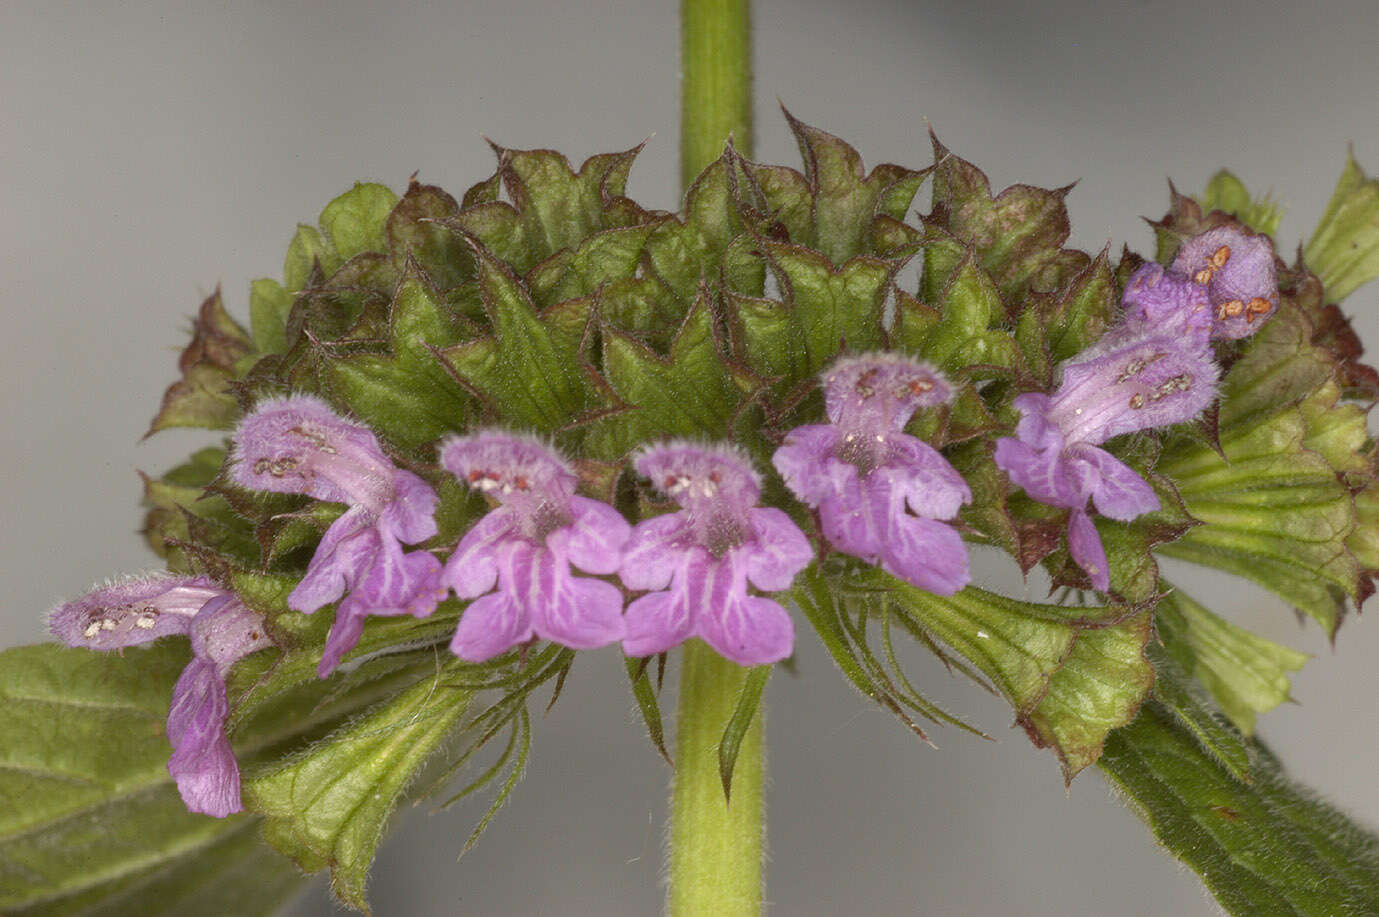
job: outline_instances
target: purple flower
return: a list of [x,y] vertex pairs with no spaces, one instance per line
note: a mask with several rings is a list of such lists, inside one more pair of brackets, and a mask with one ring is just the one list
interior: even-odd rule
[[972,497],[967,483],[937,450],[903,430],[916,410],[944,403],[952,397],[952,385],[935,369],[898,354],[873,354],[841,359],[822,377],[829,424],[802,426],[790,431],[772,459],[787,485],[802,501],[818,509],[824,536],[836,549],[866,560],[915,585],[940,595],[952,595],[970,581],[967,549],[958,532],[940,520],[953,518]]
[[1213,314],[1206,286],[1176,272],[1166,270],[1159,264],[1152,262],[1143,265],[1130,277],[1122,296],[1123,315],[1118,325],[1110,330],[1091,348],[1075,359],[1082,360],[1111,351],[1135,339],[1154,336],[1181,337],[1205,348],[1214,326]]
[[174,688],[166,729],[173,751],[167,767],[188,809],[221,818],[241,810],[239,769],[224,729],[229,710],[225,679],[232,665],[243,657],[272,644],[265,630],[262,616],[249,610],[233,595],[203,577],[176,577],[159,575],[104,587],[55,609],[50,616],[50,630],[66,644],[106,651],[142,644],[170,634],[190,635],[193,655]]
[[234,436],[232,478],[249,489],[307,494],[323,501],[345,503],[350,508],[327,529],[300,583],[288,597],[288,606],[307,614],[342,598],[317,673],[327,677],[358,641],[367,615],[430,615],[443,592],[436,583],[441,563],[427,551],[403,552],[402,545],[422,542],[438,533],[433,517],[438,498],[430,486],[414,474],[394,467],[369,429],[341,418],[320,400],[302,394],[263,402],[241,422]]
[[457,477],[499,503],[463,536],[441,574],[440,583],[462,598],[474,599],[464,611],[450,646],[461,659],[478,662],[497,656],[514,646],[540,637],[576,649],[596,648],[624,638],[623,595],[614,584],[573,574],[571,564],[588,573],[603,575],[615,573],[631,528],[613,506],[575,494],[577,476],[561,456],[533,437],[494,430],[448,440],[440,450],[441,463]]
[[1002,438],[996,442],[995,462],[1038,502],[1070,509],[1069,546],[1074,560],[1088,573],[1095,588],[1104,591],[1109,588],[1109,572],[1104,548],[1086,510],[1089,499],[1101,515],[1126,522],[1160,506],[1153,490],[1137,473],[1097,445],[1121,434],[1186,421],[1198,415],[1213,400],[1218,370],[1202,342],[1187,338],[1155,337],[1134,341],[1108,353],[1064,365],[1062,383],[1055,394],[1025,393],[1013,401],[1022,416],[1014,438]]
[[748,594],[748,582],[765,592],[789,589],[796,574],[809,564],[814,554],[806,536],[782,510],[757,506],[761,487],[748,461],[733,448],[670,443],[647,448],[636,460],[636,469],[683,509],[642,521],[634,528],[618,572],[630,589],[653,591],[629,604],[623,649],[630,657],[659,654],[692,637],[700,637],[724,657],[745,666],[773,663],[788,657],[793,649],[793,624],[786,610],[774,600]]
[[1205,287],[1212,311],[1212,338],[1236,339],[1252,335],[1275,308],[1279,300],[1273,246],[1268,236],[1251,234],[1232,227],[1218,227],[1195,237],[1182,244],[1171,269]]

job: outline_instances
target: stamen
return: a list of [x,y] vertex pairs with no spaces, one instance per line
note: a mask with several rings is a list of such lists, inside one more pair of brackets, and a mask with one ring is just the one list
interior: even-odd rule
[[1129,407],[1134,410],[1139,410],[1143,408],[1145,404],[1145,398],[1143,394],[1135,393],[1129,400]]
[[1228,262],[1231,256],[1231,250],[1229,246],[1223,245],[1216,249],[1210,259],[1213,266],[1218,269],[1223,268]]
[[1217,316],[1218,320],[1224,320],[1228,318],[1238,317],[1243,313],[1245,306],[1243,302],[1239,300],[1231,300],[1221,304],[1218,308]]
[[1214,271],[1210,268],[1206,268],[1197,272],[1194,276],[1194,281],[1203,285],[1207,284],[1212,278]]

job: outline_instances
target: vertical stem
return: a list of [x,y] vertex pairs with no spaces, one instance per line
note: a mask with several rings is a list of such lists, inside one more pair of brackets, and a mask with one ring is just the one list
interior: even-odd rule
[[669,913],[674,917],[735,917],[760,914],[762,894],[763,739],[760,709],[741,744],[734,771],[730,805],[725,799],[719,771],[718,747],[725,726],[734,711],[748,670],[725,659],[697,639],[683,646],[673,792]]
[[[726,800],[719,771],[718,749],[725,727],[734,712],[748,671],[725,659],[699,640],[691,640],[683,647],[672,805],[669,910],[672,917],[748,917],[761,913],[763,737],[760,708],[740,746],[732,781],[731,804]],[[719,157],[730,135],[741,152],[750,156],[752,145],[751,55],[748,0],[681,0],[682,57],[681,158],[682,186],[686,188],[702,170]]]
[[720,156],[726,139],[731,135],[739,151],[750,157],[752,150],[752,93],[750,27],[750,0],[681,0],[681,185],[685,189],[701,171]]

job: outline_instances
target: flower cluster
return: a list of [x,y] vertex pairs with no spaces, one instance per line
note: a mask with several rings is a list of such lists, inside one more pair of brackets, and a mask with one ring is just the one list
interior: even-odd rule
[[190,636],[193,655],[174,688],[166,728],[173,751],[168,767],[189,810],[222,818],[241,809],[239,769],[224,729],[229,712],[225,678],[232,665],[243,657],[272,645],[261,615],[246,608],[236,596],[203,577],[153,575],[100,588],[82,598],[57,607],[50,615],[50,629],[67,645],[103,651],[119,650],[176,634]]
[[1220,227],[1185,242],[1170,269],[1150,262],[1133,273],[1122,296],[1123,315],[1101,340],[1063,365],[1061,383],[1052,395],[1034,392],[1018,395],[1013,402],[1021,417],[1014,436],[996,441],[995,463],[1035,501],[1070,510],[1068,537],[1070,553],[1098,591],[1110,589],[1109,567],[1103,544],[1087,510],[1089,501],[1101,515],[1124,522],[1160,508],[1155,491],[1139,474],[1099,446],[1120,434],[1177,424],[1197,417],[1214,401],[1219,372],[1210,340],[1239,338],[1255,332],[1277,304],[1278,295],[1272,246],[1267,237],[1250,235],[1232,227]]
[[[638,502],[655,510],[632,525],[615,505],[580,493],[576,468],[550,444],[528,434],[491,428],[441,441],[438,465],[488,502],[489,510],[452,545],[436,545],[438,495],[431,483],[396,463],[369,427],[341,416],[316,397],[298,394],[261,401],[235,428],[228,467],[229,480],[248,490],[300,494],[342,506],[286,603],[304,614],[334,603],[335,615],[317,672],[326,678],[358,643],[368,615],[429,616],[449,593],[467,601],[449,647],[461,659],[480,663],[539,639],[583,650],[619,643],[629,657],[650,657],[696,637],[741,666],[775,663],[794,652],[791,615],[776,599],[815,558],[816,548],[789,512],[761,504],[763,483],[747,454],[726,444],[662,441],[635,452],[631,465],[645,482]],[[1097,590],[1110,590],[1109,562],[1090,511],[1125,522],[1160,507],[1153,486],[1103,446],[1117,436],[1192,420],[1212,404],[1220,374],[1213,342],[1237,339],[1256,331],[1279,303],[1273,251],[1267,238],[1224,226],[1187,241],[1171,265],[1145,264],[1124,287],[1121,318],[1099,341],[1063,364],[1055,391],[1018,393],[1011,404],[1021,414],[1013,434],[994,443],[994,463],[1035,501],[1068,510],[1068,550]],[[970,582],[969,557],[957,516],[974,494],[941,451],[914,434],[916,415],[951,403],[957,385],[933,367],[899,353],[845,355],[821,374],[825,422],[787,430],[770,460],[786,489],[813,513],[821,541],[936,595],[954,595]],[[68,645],[115,650],[175,633],[190,636],[193,657],[175,688],[166,728],[174,751],[168,766],[191,810],[222,816],[240,809],[238,768],[226,736],[228,668],[244,656],[270,644],[262,617],[208,578],[159,576],[105,587],[53,611],[51,627]]]

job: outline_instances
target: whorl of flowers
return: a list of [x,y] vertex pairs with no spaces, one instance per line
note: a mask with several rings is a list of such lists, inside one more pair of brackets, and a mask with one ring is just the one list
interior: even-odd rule
[[[623,196],[634,151],[593,158],[576,172],[556,153],[501,150],[499,173],[456,198],[415,182],[400,201],[378,185],[358,185],[293,240],[283,280],[255,284],[251,336],[212,297],[201,310],[184,380],[170,390],[154,426],[199,425],[230,431],[228,451],[210,450],[150,487],[149,539],[179,574],[108,586],[53,612],[52,629],[67,644],[105,651],[186,634],[193,650],[168,713],[169,768],[190,808],[221,817],[242,808],[231,713],[247,695],[228,677],[237,660],[268,646],[348,688],[353,672],[422,645],[512,685],[527,665],[564,676],[569,651],[618,646],[636,681],[649,660],[695,638],[744,667],[782,662],[794,653],[800,608],[856,685],[889,705],[897,690],[859,645],[873,619],[889,630],[894,613],[926,647],[952,646],[988,675],[1003,674],[942,615],[959,608],[982,641],[984,611],[1016,614],[1050,645],[1036,687],[1002,685],[1032,739],[1055,748],[1069,776],[1096,759],[1109,730],[1130,720],[1149,688],[1149,609],[1163,592],[1153,552],[1173,553],[1259,578],[1334,630],[1344,596],[1362,600],[1375,566],[1370,462],[1344,459],[1320,439],[1353,426],[1368,379],[1342,316],[1310,293],[1315,277],[1277,262],[1270,238],[1218,213],[1209,220],[1183,206],[1158,228],[1170,243],[1156,263],[1069,250],[1061,193],[1019,186],[994,196],[981,173],[936,144],[933,208],[919,229],[905,221],[925,173],[887,164],[868,174],[843,142],[792,121],[806,154],[806,172],[758,165],[729,150],[693,186],[680,213],[645,210]],[[1343,490],[1351,516],[1323,547],[1351,565],[1309,593],[1223,535],[1235,519],[1222,510],[1220,457],[1284,409],[1312,423],[1320,480]],[[1092,674],[1118,686],[1113,705],[1067,731],[1044,704],[1083,629],[1123,640],[1126,655]],[[973,583],[969,545],[1002,547],[1027,569],[1042,563],[1055,586],[1099,592],[1079,615],[997,597]],[[1305,377],[1276,368],[1300,339],[1322,368]],[[919,286],[905,289],[903,268],[920,263]]]

